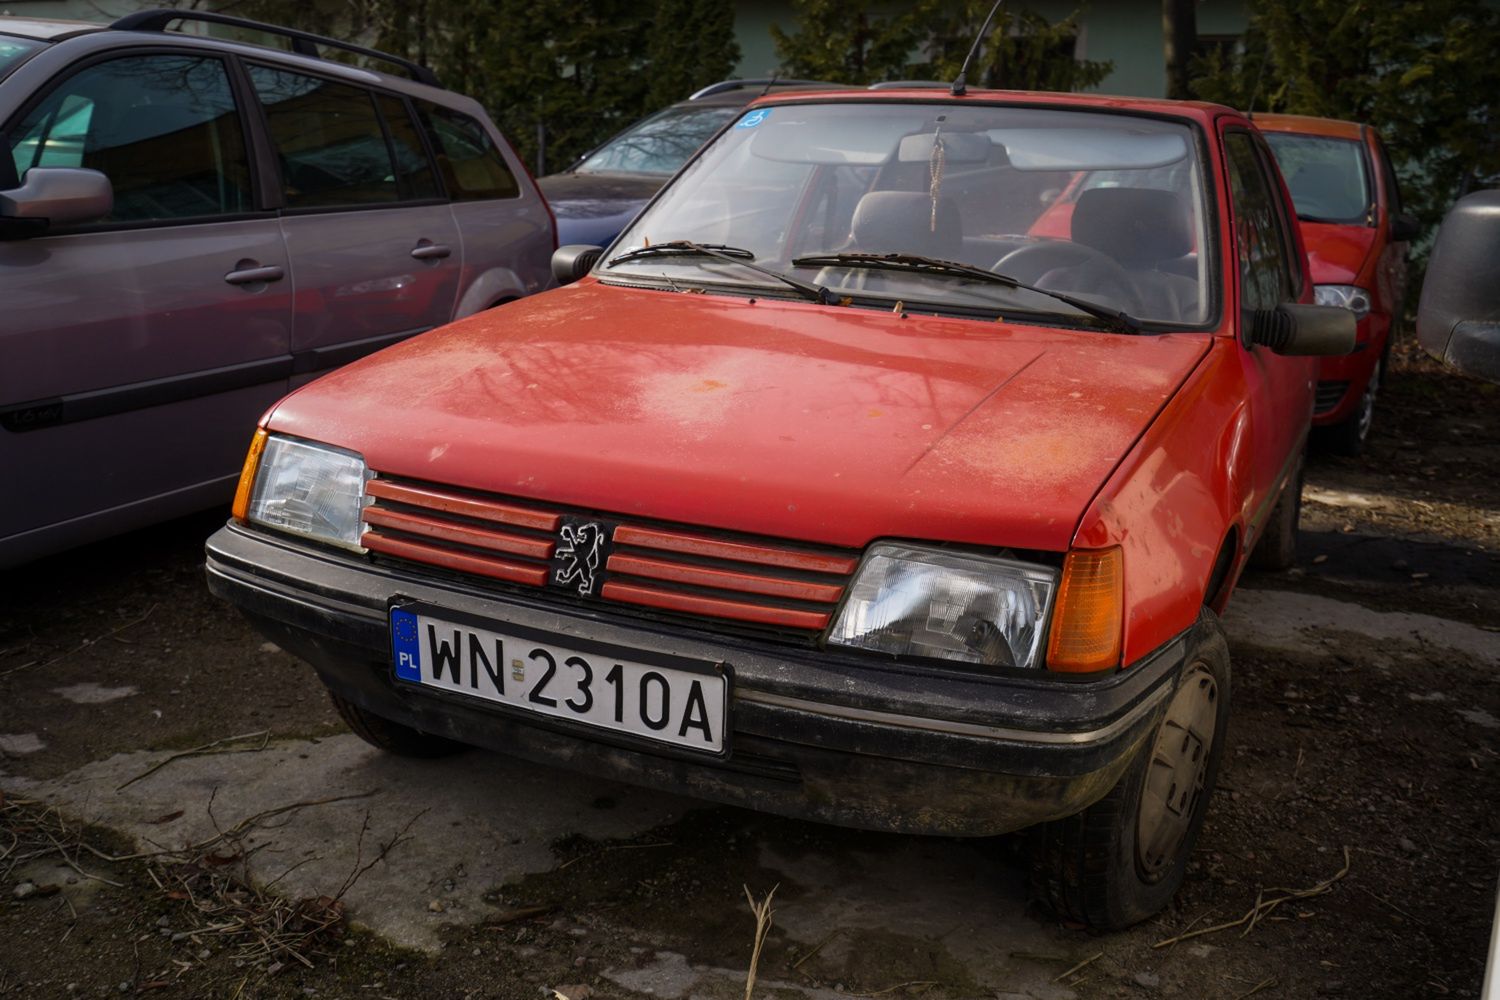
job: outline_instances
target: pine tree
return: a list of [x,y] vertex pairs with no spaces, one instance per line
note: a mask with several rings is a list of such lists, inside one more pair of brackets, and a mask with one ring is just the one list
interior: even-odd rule
[[1422,4],[1390,4],[1376,0],[1255,0],[1242,51],[1195,64],[1194,92],[1203,99],[1259,111],[1314,115],[1367,123],[1379,129],[1401,174],[1407,209],[1429,224],[1437,222],[1452,202],[1481,178],[1500,178],[1500,61],[1500,12],[1479,0],[1429,0]]

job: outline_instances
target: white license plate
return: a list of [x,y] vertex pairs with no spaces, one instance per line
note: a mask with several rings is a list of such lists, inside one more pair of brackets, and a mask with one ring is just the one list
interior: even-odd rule
[[728,685],[723,665],[562,639],[515,626],[453,620],[457,616],[438,610],[409,606],[391,608],[390,617],[394,674],[401,681],[626,734],[642,739],[718,754],[725,750]]

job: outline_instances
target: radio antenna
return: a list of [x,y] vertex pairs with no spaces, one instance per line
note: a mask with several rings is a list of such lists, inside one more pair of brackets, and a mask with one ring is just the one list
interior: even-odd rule
[[996,0],[975,39],[957,77],[953,83],[950,91],[952,96],[964,96],[967,90],[966,81],[967,75],[984,39],[988,33],[992,23],[1004,0]]

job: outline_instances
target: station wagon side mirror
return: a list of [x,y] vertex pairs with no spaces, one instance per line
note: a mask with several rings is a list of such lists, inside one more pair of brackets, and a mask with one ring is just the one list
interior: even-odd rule
[[1500,382],[1500,189],[1476,192],[1459,200],[1444,219],[1432,249],[1418,311],[1417,334],[1423,348],[1453,368],[1493,382]]
[[94,221],[104,218],[113,208],[112,186],[107,176],[98,171],[84,168],[34,167],[27,171],[20,187],[0,192],[0,222],[11,223],[7,228],[19,234],[36,235],[53,226]]
[[1285,303],[1272,310],[1257,310],[1250,314],[1249,343],[1266,347],[1275,353],[1290,356],[1331,356],[1348,354],[1354,349],[1356,342],[1356,320],[1353,312],[1344,307]]
[[1390,241],[1395,242],[1411,242],[1417,239],[1421,234],[1420,222],[1413,216],[1406,213],[1397,213],[1390,218]]
[[570,244],[559,247],[555,250],[551,260],[551,268],[553,275],[560,285],[566,285],[581,278],[591,270],[603,253],[603,248],[595,245]]

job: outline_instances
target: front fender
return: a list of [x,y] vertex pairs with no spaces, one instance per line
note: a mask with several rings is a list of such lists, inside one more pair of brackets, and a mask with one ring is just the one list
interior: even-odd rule
[[1123,663],[1134,662],[1194,624],[1203,605],[1221,545],[1234,526],[1243,539],[1244,499],[1254,479],[1248,415],[1229,352],[1216,343],[1107,481],[1080,522],[1074,543],[1079,549],[1120,545],[1124,559],[1124,607]]

